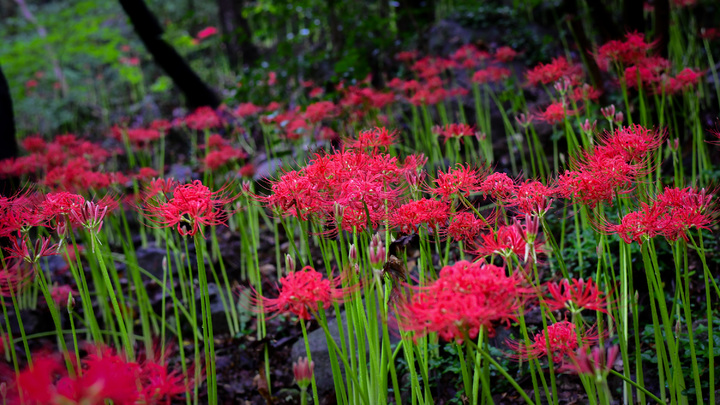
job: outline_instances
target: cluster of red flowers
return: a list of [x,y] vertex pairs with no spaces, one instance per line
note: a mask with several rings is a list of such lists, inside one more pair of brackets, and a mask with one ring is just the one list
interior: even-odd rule
[[148,148],[151,143],[162,138],[166,134],[163,129],[143,128],[136,128],[132,129],[128,128],[121,128],[116,125],[111,128],[111,136],[120,141],[124,141],[125,139],[133,146],[135,150],[144,149]]
[[494,328],[499,323],[514,320],[517,312],[527,297],[528,290],[523,287],[519,275],[507,275],[504,268],[481,262],[460,261],[441,270],[437,279],[427,286],[418,288],[416,292],[398,306],[399,324],[404,330],[416,332],[415,339],[433,331],[444,339],[461,342],[466,338],[475,339],[482,328],[491,337],[494,333]]
[[516,359],[537,359],[545,357],[550,357],[555,364],[561,364],[566,362],[566,357],[574,355],[581,346],[592,344],[597,341],[598,337],[596,332],[592,330],[587,331],[578,337],[578,332],[575,324],[567,321],[561,321],[554,324],[547,326],[547,330],[536,334],[529,347],[522,342],[508,341],[508,346],[517,353],[511,356]]
[[41,136],[27,136],[21,143],[23,147],[29,154],[3,162],[0,166],[0,176],[27,176],[52,188],[76,192],[82,190],[97,190],[124,183],[127,179],[122,173],[116,172],[101,171],[100,166],[107,161],[113,152],[101,147],[94,143],[78,139],[74,134],[66,134],[57,136],[50,142],[46,142]]
[[291,271],[279,280],[279,286],[276,286],[279,293],[277,298],[268,298],[260,296],[255,291],[251,300],[258,310],[277,315],[290,313],[304,320],[310,320],[320,307],[328,310],[333,303],[342,303],[347,296],[358,289],[358,286],[342,287],[344,277],[340,276],[330,279],[324,278],[322,274],[318,272],[309,265],[298,271]]
[[455,123],[451,124],[448,124],[443,127],[439,126],[433,127],[433,132],[438,135],[443,136],[446,141],[454,138],[462,140],[463,137],[475,135],[475,130],[472,126],[462,123]]
[[616,234],[627,243],[635,241],[641,244],[646,240],[661,235],[670,241],[675,241],[681,238],[687,241],[688,237],[687,233],[692,228],[707,229],[716,221],[716,208],[712,200],[713,196],[704,189],[697,191],[690,188],[667,188],[648,203],[641,203],[639,210],[627,213],[617,225],[609,223],[603,225],[602,229],[611,234]]
[[99,405],[111,401],[116,404],[170,404],[172,400],[185,393],[190,385],[181,373],[168,371],[168,367],[161,362],[148,359],[142,362],[131,362],[107,349],[97,349],[95,353],[89,355],[83,359],[80,365],[74,365],[77,375],[68,374],[65,363],[59,355],[40,354],[33,357],[33,365],[22,371],[15,378],[15,390],[8,393],[6,400],[21,402],[27,404],[43,404],[60,405],[72,403],[77,404]]
[[[304,220],[310,217],[328,220],[337,225],[341,220],[343,230],[351,230],[355,227],[359,230],[365,229],[370,223],[374,228],[387,218],[387,213],[395,207],[406,174],[417,173],[424,163],[423,159],[406,158],[404,166],[395,158],[380,152],[371,153],[353,149],[344,149],[331,154],[316,154],[306,167],[296,171],[287,172],[271,183],[271,194],[265,197],[258,195],[258,199],[280,214],[294,216]],[[338,210],[342,211],[341,218],[337,218]]]
[[616,194],[630,192],[633,188],[633,184],[637,177],[642,174],[652,154],[663,142],[664,134],[657,130],[648,129],[638,125],[627,127],[622,127],[601,137],[601,145],[571,161],[572,170],[568,170],[558,176],[558,194],[565,198],[573,198],[592,207],[603,201],[610,203]]
[[247,153],[240,149],[233,147],[228,140],[217,134],[213,134],[208,138],[207,153],[204,159],[204,165],[207,170],[214,171],[223,167],[240,159],[244,159],[248,157]]
[[150,221],[160,227],[176,227],[179,233],[184,236],[193,236],[202,229],[201,225],[212,226],[224,224],[228,214],[224,207],[231,202],[232,198],[227,197],[225,189],[213,192],[198,179],[191,183],[175,185],[165,183],[161,185],[162,189],[157,189],[155,185],[151,184],[146,196],[143,213]]
[[695,87],[703,73],[689,68],[685,68],[673,77],[670,73],[671,64],[668,60],[658,56],[648,56],[656,42],[645,42],[645,36],[641,33],[632,32],[627,34],[624,41],[614,40],[608,42],[599,47],[595,57],[600,67],[607,71],[612,65],[623,75],[622,79],[628,88],[637,88],[639,84],[650,92],[655,93],[675,94],[681,92],[689,87]]
[[577,82],[582,75],[582,70],[580,66],[572,65],[565,57],[559,57],[553,59],[549,64],[540,64],[526,72],[526,77],[530,85],[543,84],[545,85],[554,83],[558,81],[562,78],[568,78],[572,82]]

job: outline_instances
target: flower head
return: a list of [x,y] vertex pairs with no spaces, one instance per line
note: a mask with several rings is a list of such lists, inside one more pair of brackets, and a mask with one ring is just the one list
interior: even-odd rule
[[334,303],[341,303],[347,295],[353,292],[356,288],[342,288],[342,276],[331,279],[323,278],[322,274],[308,265],[299,271],[292,271],[280,279],[278,288],[279,294],[277,298],[267,298],[255,295],[252,299],[261,311],[278,314],[287,313],[293,314],[301,319],[307,320],[311,319],[311,314],[317,311],[319,306],[327,310]]
[[552,361],[556,364],[563,363],[566,356],[575,352],[578,348],[584,344],[595,342],[598,338],[596,332],[593,330],[588,331],[578,339],[578,335],[575,324],[568,321],[561,321],[547,327],[547,331],[543,331],[535,335],[529,347],[526,347],[524,343],[520,342],[507,341],[508,345],[517,353],[511,357],[518,359],[539,359],[547,356],[552,358]]
[[504,268],[480,262],[460,261],[450,266],[446,266],[440,271],[438,279],[425,287],[417,288],[416,292],[408,297],[398,305],[399,323],[404,330],[416,332],[415,338],[434,331],[445,340],[454,340],[460,342],[467,338],[475,339],[482,328],[490,336],[494,335],[494,328],[497,323],[515,320],[517,312],[526,298],[528,291],[522,287],[519,276],[515,274],[508,277]]
[[224,224],[228,215],[223,207],[233,199],[226,197],[224,189],[214,192],[197,180],[191,183],[176,186],[172,191],[171,196],[165,195],[163,199],[150,197],[146,199],[144,213],[149,220],[160,227],[177,227],[178,232],[184,236],[193,236],[201,229],[201,225],[212,226]]
[[578,312],[583,309],[593,310],[607,313],[606,304],[606,294],[589,278],[587,282],[582,279],[564,279],[559,282],[550,282],[545,285],[550,296],[544,300],[551,310],[569,309],[573,312]]
[[293,371],[296,382],[301,389],[302,390],[306,390],[310,383],[312,379],[314,366],[314,362],[310,361],[305,357],[300,357],[297,361],[293,363]]

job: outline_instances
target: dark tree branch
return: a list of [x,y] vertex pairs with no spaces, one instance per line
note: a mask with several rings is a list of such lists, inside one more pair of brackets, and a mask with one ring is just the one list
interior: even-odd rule
[[155,61],[173,81],[185,96],[187,107],[192,108],[207,106],[217,108],[221,101],[217,95],[190,67],[177,51],[162,38],[163,30],[156,18],[149,9],[143,0],[118,0],[128,16],[136,32]]
[[217,0],[220,23],[223,34],[227,55],[230,65],[234,68],[239,67],[241,62],[245,65],[254,65],[260,55],[258,49],[252,42],[252,33],[248,21],[242,16],[242,11],[244,0]]

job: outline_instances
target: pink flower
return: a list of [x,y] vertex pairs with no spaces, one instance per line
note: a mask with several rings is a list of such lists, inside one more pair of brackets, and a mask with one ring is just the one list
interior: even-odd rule
[[209,26],[199,31],[196,37],[197,40],[202,40],[214,35],[218,34],[218,29],[212,26]]
[[296,382],[302,390],[306,390],[312,379],[314,366],[314,362],[310,361],[305,357],[299,357],[297,362],[293,363],[293,371]]

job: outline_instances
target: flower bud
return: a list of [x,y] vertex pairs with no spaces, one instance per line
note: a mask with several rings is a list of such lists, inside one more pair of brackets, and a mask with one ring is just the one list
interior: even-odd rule
[[611,106],[601,108],[601,113],[605,118],[609,120],[613,119],[613,118],[615,114],[615,106],[613,105],[609,105]]
[[336,222],[340,223],[342,220],[344,213],[345,207],[336,202],[334,202],[333,207],[333,212]]
[[571,83],[569,79],[566,77],[562,77],[561,79],[556,82],[555,81],[554,87],[556,91],[562,95],[566,94],[570,87],[571,87]]
[[584,123],[581,126],[581,128],[584,132],[589,133],[593,132],[596,128],[597,124],[597,120],[594,120],[591,125],[589,119],[586,119]]
[[296,263],[294,259],[290,254],[286,254],[285,259],[285,268],[287,273],[294,272],[296,268]]
[[356,264],[358,260],[358,256],[357,249],[354,244],[350,244],[349,250],[348,257],[351,263],[352,264]]
[[310,384],[313,376],[314,362],[309,362],[306,357],[299,357],[297,361],[293,363],[293,371],[296,382],[300,389],[304,391]]
[[70,293],[69,295],[68,293],[67,307],[68,313],[72,313],[76,304],[75,300],[72,293]]
[[614,122],[619,125],[620,123],[621,125],[624,119],[624,116],[622,112],[619,112],[615,114],[614,118]]
[[532,121],[532,115],[529,114],[527,115],[523,113],[519,113],[515,118],[516,122],[522,127],[525,128],[529,126]]

